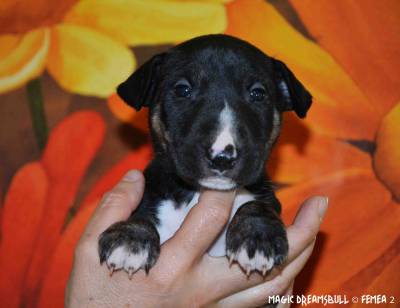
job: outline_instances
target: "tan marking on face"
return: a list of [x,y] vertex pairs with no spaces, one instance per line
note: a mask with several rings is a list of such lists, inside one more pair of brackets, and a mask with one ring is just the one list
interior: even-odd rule
[[157,105],[154,110],[154,112],[151,117],[151,122],[152,128],[159,139],[162,146],[165,149],[167,145],[170,141],[168,135],[168,134],[165,129],[165,127],[160,118],[160,105]]

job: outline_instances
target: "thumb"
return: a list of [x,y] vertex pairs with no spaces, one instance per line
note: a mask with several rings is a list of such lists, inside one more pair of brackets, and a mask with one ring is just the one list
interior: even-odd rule
[[328,208],[328,197],[316,196],[311,198],[310,198],[303,203],[292,225],[287,228],[287,233],[289,244],[289,257],[288,255],[289,262],[295,258],[314,241],[319,230],[320,225],[325,215]]

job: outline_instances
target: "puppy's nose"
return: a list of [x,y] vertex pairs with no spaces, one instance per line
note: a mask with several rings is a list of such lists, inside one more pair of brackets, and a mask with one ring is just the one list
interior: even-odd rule
[[220,172],[227,170],[232,169],[236,161],[237,157],[235,149],[233,145],[229,144],[221,151],[217,153],[213,153],[212,149],[208,150],[207,154],[207,158],[209,162],[210,167],[217,170],[222,171]]

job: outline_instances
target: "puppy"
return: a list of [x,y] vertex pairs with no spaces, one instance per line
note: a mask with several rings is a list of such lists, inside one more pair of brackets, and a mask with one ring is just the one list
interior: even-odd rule
[[100,263],[106,262],[111,272],[123,269],[132,277],[133,273],[142,268],[148,273],[160,254],[160,245],[174,235],[192,207],[197,204],[200,189],[227,190],[237,189],[230,222],[209,250],[211,256],[227,256],[231,261],[236,261],[247,274],[257,271],[264,275],[274,267],[284,262],[288,252],[288,243],[285,228],[279,216],[281,207],[265,174],[265,163],[280,131],[283,111],[293,111],[301,118],[305,116],[312,103],[311,95],[282,62],[268,56],[247,42],[225,35],[208,35],[192,39],[150,59],[119,86],[117,92],[124,101],[137,110],[147,106],[150,110],[149,121],[155,153],[155,157],[145,171],[146,184],[143,198],[138,208],[127,221],[118,222],[101,234],[99,241]]

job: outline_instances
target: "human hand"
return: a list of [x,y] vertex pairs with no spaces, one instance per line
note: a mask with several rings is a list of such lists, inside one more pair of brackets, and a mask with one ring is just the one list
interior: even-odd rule
[[[289,245],[289,250],[288,259],[281,269],[274,269],[264,282],[256,282],[255,286],[245,288],[241,291],[223,298],[212,305],[212,307],[227,307],[231,308],[240,307],[258,307],[266,305],[269,297],[277,295],[288,297],[293,294],[293,287],[295,279],[302,269],[311,255],[320,224],[326,213],[328,206],[328,198],[319,196],[310,198],[303,203],[294,220],[293,224],[287,227],[287,233]],[[290,307],[290,303],[278,303],[277,308]],[[236,277],[240,280],[240,276]]]
[[124,272],[116,272],[111,278],[105,265],[100,267],[97,246],[99,235],[114,222],[125,220],[138,205],[142,197],[144,186],[143,176],[138,171],[131,171],[105,196],[89,223],[76,249],[73,268],[68,284],[65,301],[67,307],[93,306],[97,307],[122,306],[147,307],[172,307],[204,306],[209,305],[235,307],[250,307],[265,304],[269,295],[281,294],[289,291],[295,277],[304,265],[311,253],[320,222],[320,212],[327,210],[323,198],[313,198],[304,204],[293,225],[287,228],[289,244],[289,256],[287,264],[279,274],[276,270],[266,279],[273,279],[266,282],[261,275],[253,275],[248,279],[236,265],[230,268],[226,258],[212,258],[205,253],[209,247],[228,221],[235,192],[225,192],[205,191],[201,196],[198,204],[192,209],[175,236],[162,245],[159,259],[148,275],[141,271],[137,272],[130,281]]

